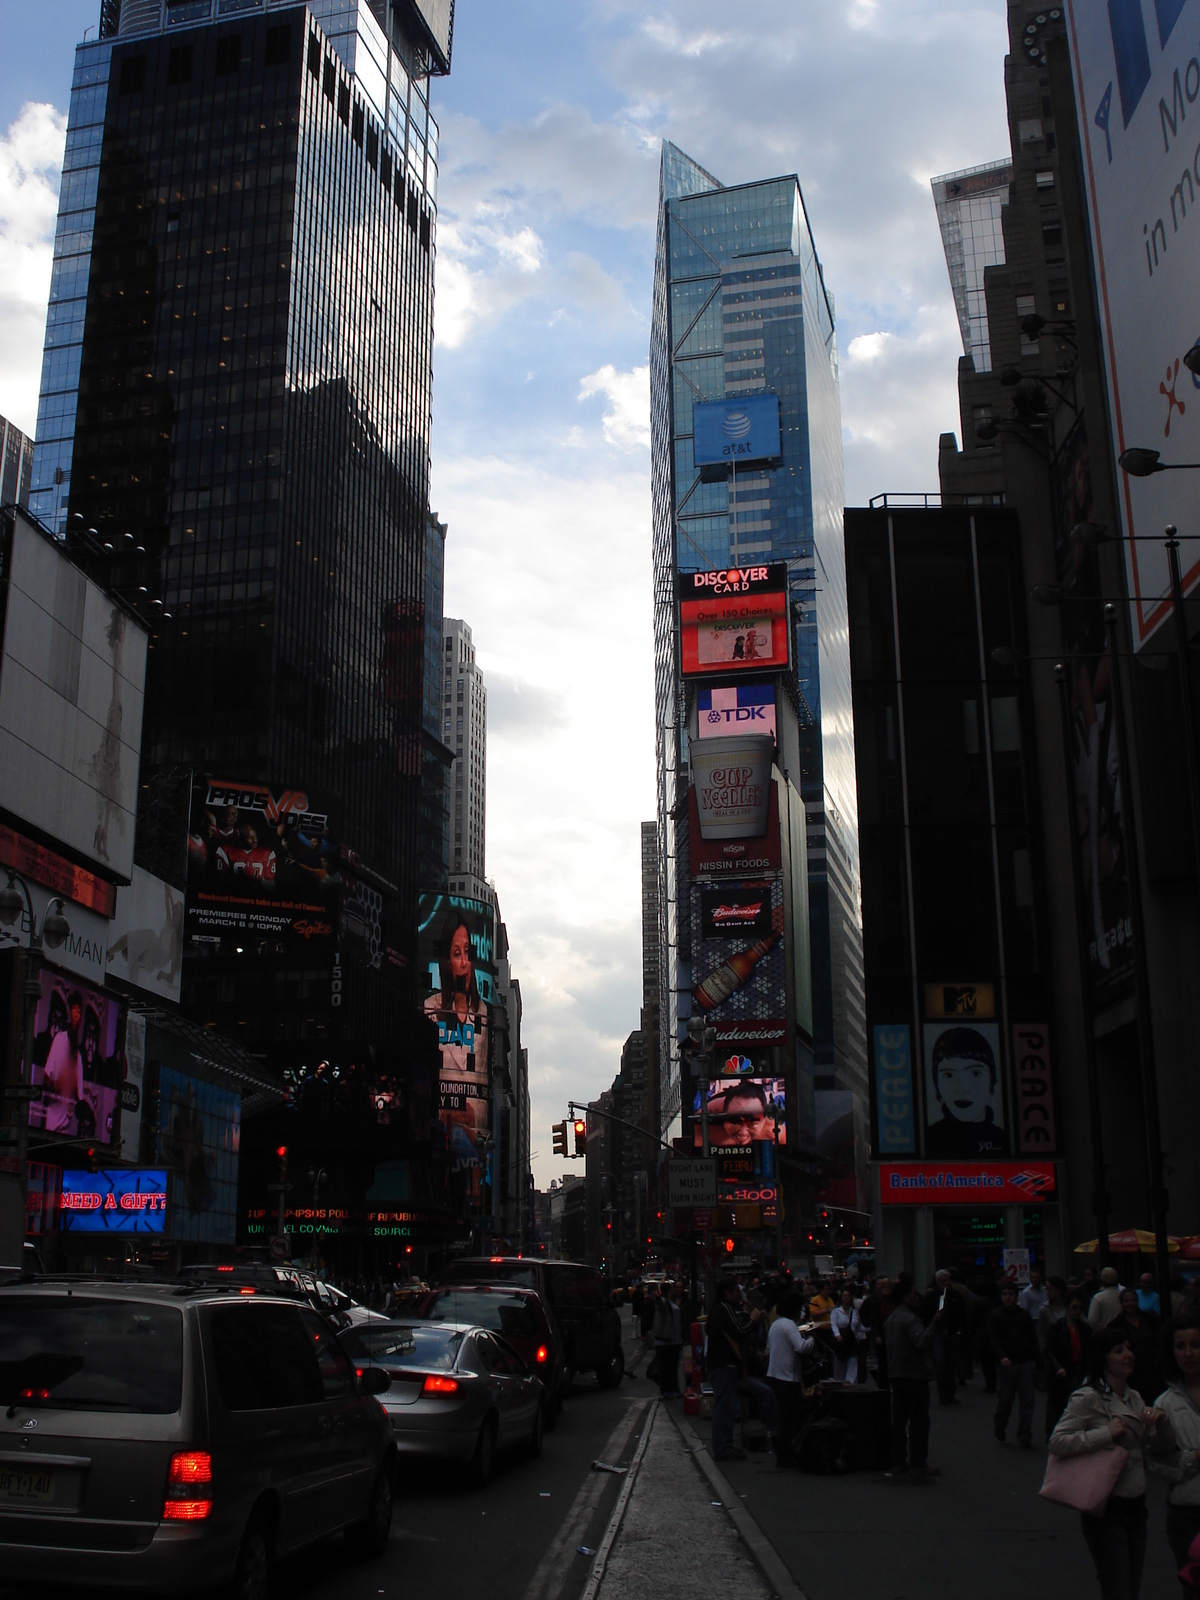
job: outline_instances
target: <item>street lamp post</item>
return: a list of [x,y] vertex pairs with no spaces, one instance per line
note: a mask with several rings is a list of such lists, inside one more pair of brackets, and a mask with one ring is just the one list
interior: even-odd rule
[[776,1270],[782,1276],[783,1270],[782,1225],[782,1188],[779,1161],[779,1127],[782,1110],[776,1102],[771,1101],[771,1110],[773,1121],[773,1170],[776,1194],[775,1208],[776,1214],[775,1224],[776,1246]]
[[1168,1196],[1164,1180],[1164,1164],[1146,949],[1146,923],[1143,910],[1140,859],[1137,843],[1133,784],[1129,755],[1123,696],[1123,673],[1117,635],[1117,607],[1110,601],[1104,609],[1111,668],[1112,695],[1122,798],[1123,824],[1133,929],[1138,1032],[1151,1210],[1156,1242],[1156,1274],[1161,1305],[1171,1306],[1167,1224]]
[[33,1098],[32,1075],[32,1053],[35,1018],[41,992],[40,977],[44,947],[59,948],[70,935],[70,926],[64,911],[64,901],[60,896],[49,901],[39,926],[36,919],[28,886],[21,875],[9,871],[6,887],[0,891],[0,923],[10,928],[24,912],[29,918],[29,942],[23,991],[24,1005],[22,1058],[17,1090],[8,1094],[18,1101],[17,1161],[23,1212],[27,1194],[27,1162],[28,1102]]
[[1078,949],[1086,1072],[1088,1093],[1093,1179],[1093,1209],[1096,1219],[1098,1250],[1102,1266],[1110,1265],[1111,1255],[1109,1243],[1109,1201],[1104,1153],[1094,1026],[1089,992],[1090,970],[1089,945],[1084,922],[1084,886],[1080,857],[1074,781],[1070,696],[1065,665],[1060,663],[1054,668],[1059,690],[1066,773],[1068,812],[1068,844],[1072,865],[1074,900],[1073,910]]

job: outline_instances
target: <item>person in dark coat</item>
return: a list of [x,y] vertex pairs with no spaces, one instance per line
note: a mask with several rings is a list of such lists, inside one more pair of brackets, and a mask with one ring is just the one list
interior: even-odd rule
[[1086,1316],[1087,1296],[1080,1286],[1068,1292],[1065,1315],[1050,1326],[1046,1337],[1045,1366],[1047,1380],[1045,1429],[1047,1441],[1064,1409],[1069,1396],[1085,1379],[1087,1367],[1087,1353],[1092,1331]]
[[1136,1288],[1123,1288],[1120,1295],[1121,1311],[1109,1325],[1124,1330],[1135,1358],[1135,1365],[1132,1380],[1133,1387],[1145,1397],[1155,1397],[1163,1391],[1165,1384],[1159,1350],[1159,1319],[1141,1309]]
[[1040,1356],[1036,1329],[1032,1318],[1018,1303],[1017,1283],[1009,1280],[1001,1284],[999,1306],[990,1313],[987,1326],[989,1343],[997,1364],[999,1384],[994,1423],[996,1439],[1005,1443],[1007,1425],[1015,1396],[1019,1396],[1018,1439],[1022,1448],[1031,1448],[1036,1366]]

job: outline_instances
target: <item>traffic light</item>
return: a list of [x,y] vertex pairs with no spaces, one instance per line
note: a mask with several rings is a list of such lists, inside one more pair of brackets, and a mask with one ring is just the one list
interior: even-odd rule
[[574,1123],[574,1153],[576,1157],[586,1156],[586,1122],[582,1119],[576,1119]]
[[99,1151],[94,1147],[89,1147],[86,1152],[87,1165],[89,1173],[94,1174],[98,1173],[99,1169]]
[[568,1156],[567,1123],[565,1120],[552,1126],[554,1155]]
[[731,1237],[727,1237],[725,1241],[725,1250],[727,1254],[732,1254],[735,1248],[735,1240]]
[[275,1148],[275,1153],[278,1159],[279,1165],[279,1183],[286,1183],[287,1175],[287,1157],[288,1151],[286,1145],[281,1145]]

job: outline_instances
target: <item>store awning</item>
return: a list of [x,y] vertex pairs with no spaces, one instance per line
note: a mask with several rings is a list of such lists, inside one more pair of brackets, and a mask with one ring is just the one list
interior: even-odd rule
[[[1109,1249],[1118,1254],[1156,1254],[1156,1239],[1154,1233],[1141,1229],[1128,1229],[1109,1234]],[[1076,1246],[1074,1254],[1099,1254],[1099,1239],[1092,1239]],[[1169,1238],[1168,1249],[1171,1254],[1179,1253],[1181,1247],[1179,1239]]]

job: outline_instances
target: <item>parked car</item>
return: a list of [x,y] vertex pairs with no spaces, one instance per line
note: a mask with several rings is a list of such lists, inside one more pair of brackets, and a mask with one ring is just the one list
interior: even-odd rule
[[358,1313],[373,1314],[360,1307],[348,1294],[316,1277],[306,1269],[293,1265],[280,1265],[257,1262],[240,1262],[235,1264],[211,1264],[188,1266],[181,1269],[180,1277],[187,1283],[214,1286],[252,1286],[261,1291],[302,1299],[338,1326],[345,1326]]
[[383,1371],[358,1378],[330,1323],[303,1302],[239,1286],[51,1277],[0,1288],[0,1433],[0,1567],[6,1581],[190,1592],[233,1579],[240,1600],[265,1600],[274,1559],[342,1529],[363,1554],[382,1555],[390,1530],[397,1451],[376,1394],[388,1386]]
[[540,1377],[546,1389],[545,1427],[552,1431],[570,1383],[564,1344],[552,1312],[535,1289],[506,1284],[453,1285],[426,1292],[412,1313],[421,1318],[439,1322],[472,1323],[499,1334],[516,1350],[528,1367]]
[[535,1458],[541,1451],[546,1409],[544,1384],[505,1340],[479,1324],[413,1320],[388,1324],[373,1323],[342,1330],[338,1340],[364,1378],[374,1368],[384,1368],[391,1382],[381,1397],[401,1460],[438,1459],[467,1464],[473,1481],[482,1487],[490,1480],[497,1453],[522,1446]]
[[551,1308],[563,1339],[568,1374],[593,1371],[603,1387],[616,1387],[624,1373],[621,1321],[599,1272],[583,1264],[516,1257],[463,1258],[451,1264],[442,1275],[442,1285],[501,1282],[527,1286],[536,1290]]

